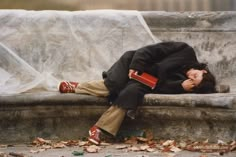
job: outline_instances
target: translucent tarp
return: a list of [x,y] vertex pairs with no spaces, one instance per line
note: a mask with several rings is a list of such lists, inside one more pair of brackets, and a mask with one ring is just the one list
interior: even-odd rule
[[136,11],[122,11],[108,10],[86,11],[68,12],[70,11],[36,11],[14,10],[1,10],[0,15],[0,94],[14,94],[24,92],[33,89],[40,89],[44,90],[57,91],[57,86],[60,80],[78,81],[80,82],[97,79],[102,79],[101,75],[102,71],[106,70],[126,51],[136,49],[148,44],[159,42],[154,38],[140,13]]

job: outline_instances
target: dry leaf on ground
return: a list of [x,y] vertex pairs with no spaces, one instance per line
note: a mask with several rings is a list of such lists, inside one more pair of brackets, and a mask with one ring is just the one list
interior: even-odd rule
[[30,153],[35,153],[33,154],[38,153],[39,153],[39,150],[30,150]]
[[8,157],[8,155],[6,153],[2,152],[0,152],[0,157]]
[[180,148],[173,146],[171,146],[170,151],[174,152],[175,153],[182,151]]
[[137,140],[140,142],[147,142],[149,140],[147,138],[141,137],[137,137]]
[[226,145],[227,143],[221,140],[219,140],[218,139],[217,144],[223,145]]
[[185,148],[187,145],[187,143],[183,141],[182,141],[177,145],[181,148]]
[[10,157],[11,156],[18,157],[26,157],[23,153],[9,152]]
[[97,153],[101,148],[98,146],[94,145],[90,145],[90,146],[85,147],[85,151],[87,151],[89,153]]
[[146,151],[148,152],[152,152],[157,151],[153,148],[147,148]]
[[185,148],[185,149],[189,151],[196,151],[208,153],[219,152],[228,152],[230,151],[230,147],[227,145],[210,144],[205,145],[198,144],[200,145],[192,145],[194,146],[190,145]]
[[79,145],[79,141],[77,140],[71,140],[67,141],[63,141],[59,142],[62,143],[66,145],[67,146],[78,146]]
[[55,148],[65,148],[66,147],[65,144],[61,143],[55,143],[55,145],[54,143],[52,147]]
[[148,150],[146,149],[151,148],[147,145],[142,145],[141,147],[140,145],[140,150],[143,151]]
[[49,145],[42,145],[42,147],[40,148],[45,149],[51,149],[53,147]]
[[139,148],[135,146],[131,146],[133,147],[129,147],[128,150],[129,151],[140,151],[140,148]]
[[85,146],[89,145],[89,142],[87,141],[79,141],[79,146]]
[[119,145],[114,148],[118,149],[124,149],[129,147],[129,145]]
[[204,142],[203,140],[203,144],[208,144],[209,140],[207,138]]
[[46,140],[42,138],[38,137],[32,142],[34,145],[40,145],[47,144],[51,144],[51,141],[50,140]]
[[175,141],[173,140],[168,140],[166,141],[161,145],[166,146],[174,145],[175,143]]
[[130,144],[134,145],[138,143],[137,138],[138,137],[132,137],[124,142],[126,143],[124,144]]

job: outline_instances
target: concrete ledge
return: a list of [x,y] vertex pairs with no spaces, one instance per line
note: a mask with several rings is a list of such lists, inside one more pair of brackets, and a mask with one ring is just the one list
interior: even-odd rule
[[[27,93],[10,96],[0,96],[0,142],[15,143],[24,141],[28,142],[38,136],[53,139],[75,139],[88,136],[87,131],[97,120],[100,116],[109,106],[105,98],[101,98],[88,95],[70,94],[62,94],[55,92],[40,92],[36,93]],[[127,117],[122,126],[121,130],[140,130],[149,129],[153,131],[155,138],[203,140],[207,138],[212,141],[219,139],[231,140],[236,138],[235,127],[236,129],[235,94],[213,94],[203,95],[192,94],[170,95],[149,94],[145,96],[145,100],[137,112],[137,116],[134,121]]]
[[[189,107],[206,107],[227,108],[231,109],[236,107],[236,94],[232,93],[218,93],[216,94],[178,94],[174,95],[162,94],[147,94],[142,105],[147,106],[168,106]],[[12,106],[16,105],[17,106],[21,105],[26,106],[41,105],[58,104],[63,105],[68,103],[72,105],[74,104],[85,105],[103,105],[101,106],[108,105],[107,99],[102,97],[97,97],[89,95],[76,94],[70,93],[66,94],[62,94],[58,92],[38,92],[36,93],[27,93],[12,95],[4,96],[0,96],[0,107],[5,106]]]

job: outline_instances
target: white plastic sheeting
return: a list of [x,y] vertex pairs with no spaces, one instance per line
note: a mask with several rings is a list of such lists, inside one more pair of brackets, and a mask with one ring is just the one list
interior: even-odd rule
[[136,49],[148,44],[159,42],[153,36],[140,13],[136,11],[99,10],[93,11],[79,11],[75,12],[63,11],[36,11],[14,10],[1,10],[0,15],[0,94],[14,94],[24,92],[33,89],[39,89],[57,91],[57,86],[60,80],[78,81],[80,82],[97,79],[102,79],[101,75],[102,71],[106,70],[126,51]]

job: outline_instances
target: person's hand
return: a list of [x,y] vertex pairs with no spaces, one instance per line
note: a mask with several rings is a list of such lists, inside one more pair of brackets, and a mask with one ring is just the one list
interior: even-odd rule
[[182,82],[182,87],[183,87],[185,91],[191,92],[193,89],[194,85],[192,80],[190,79],[188,79]]
[[131,74],[136,71],[132,69],[130,69],[129,72],[128,77],[131,78]]

